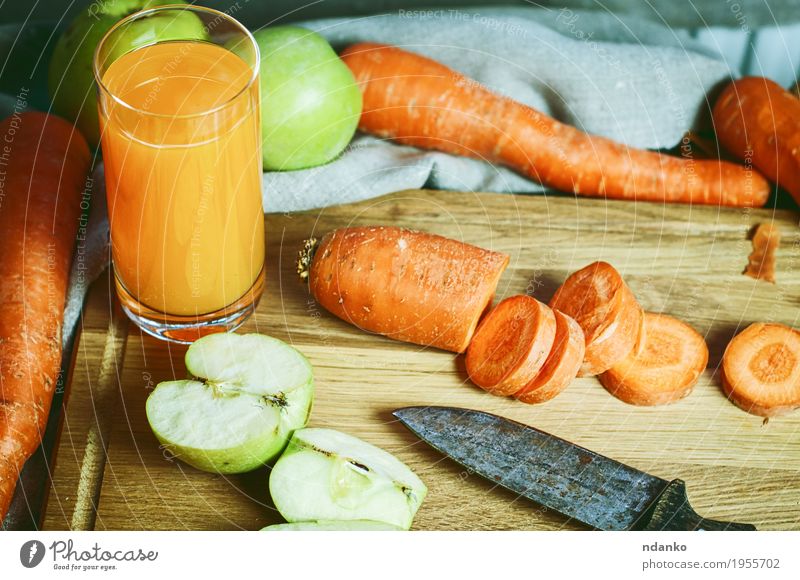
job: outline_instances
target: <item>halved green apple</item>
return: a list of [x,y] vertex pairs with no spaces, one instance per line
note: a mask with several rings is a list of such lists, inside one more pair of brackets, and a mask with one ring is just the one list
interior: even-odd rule
[[325,520],[320,521],[288,523],[271,525],[263,528],[261,531],[402,531],[402,528],[383,522],[379,522],[367,520],[333,521]]
[[271,496],[278,511],[289,523],[325,520],[341,521],[368,520],[382,522],[408,530],[415,514],[426,495],[428,489],[415,473],[393,455],[355,437],[331,429],[307,428],[295,431],[285,451],[273,468],[269,482]]
[[157,439],[170,454],[201,470],[222,473],[240,473],[253,470],[278,455],[285,446],[293,431],[307,425],[313,397],[313,371],[307,359],[295,349],[280,340],[261,334],[242,335],[227,333],[205,336],[190,346],[185,357],[186,367],[195,379],[161,382],[146,400],[146,412],[149,423]]

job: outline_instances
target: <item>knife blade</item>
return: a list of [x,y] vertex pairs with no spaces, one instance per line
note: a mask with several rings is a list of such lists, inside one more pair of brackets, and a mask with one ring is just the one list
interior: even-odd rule
[[506,489],[595,529],[604,530],[695,530],[754,530],[755,526],[705,519],[696,514],[689,504],[684,483],[680,480],[670,481],[656,477],[529,426],[481,411],[448,407],[407,407],[394,411],[393,415],[418,437],[465,468]]

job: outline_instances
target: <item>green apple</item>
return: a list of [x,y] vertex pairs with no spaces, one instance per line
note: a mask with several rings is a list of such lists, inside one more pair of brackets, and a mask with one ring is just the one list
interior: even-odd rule
[[[89,142],[96,146],[99,141],[99,124],[97,111],[95,85],[92,67],[95,48],[109,29],[122,18],[141,10],[172,3],[182,4],[184,0],[95,0],[73,20],[58,40],[49,67],[48,88],[56,112],[75,123]],[[133,23],[120,38],[110,54],[112,59],[138,47],[160,41],[187,39],[205,40],[208,36],[201,20],[191,12],[173,13],[147,17]]]
[[309,30],[293,26],[278,26],[257,31],[254,36],[259,46],[261,57],[260,73],[263,165],[265,170],[295,170],[324,164],[338,156],[350,142],[357,127],[362,107],[362,95],[351,72],[323,37]]
[[170,454],[201,470],[222,473],[240,473],[253,470],[276,456],[282,451],[293,431],[306,425],[310,413],[314,390],[312,368],[305,357],[286,343],[266,335],[221,333],[204,337],[191,344],[185,356],[185,364],[194,379],[161,382],[146,401],[146,415],[155,436]]
[[321,521],[289,523],[272,525],[261,529],[261,531],[402,531],[402,528],[381,522],[362,520],[338,521],[322,520]]
[[357,438],[331,429],[307,428],[295,431],[285,451],[273,467],[269,482],[270,493],[276,508],[288,522],[369,520],[386,523],[404,529],[409,529],[415,514],[427,493],[426,485],[406,465],[389,453]]

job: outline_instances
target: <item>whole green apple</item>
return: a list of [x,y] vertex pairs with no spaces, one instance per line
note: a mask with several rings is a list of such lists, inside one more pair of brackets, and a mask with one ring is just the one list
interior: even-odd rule
[[323,37],[309,30],[292,26],[280,26],[259,30],[254,36],[259,46],[261,57],[260,70],[263,166],[265,170],[290,170],[306,168],[327,163],[340,154],[350,141],[357,127],[362,107],[362,95],[351,72]]
[[[48,87],[55,111],[75,123],[89,142],[96,146],[99,142],[99,126],[94,78],[92,68],[94,51],[100,41],[109,29],[121,19],[141,10],[172,3],[184,3],[182,0],[95,0],[71,23],[58,40],[49,66]],[[139,46],[161,41],[185,39],[204,40],[208,35],[200,19],[191,12],[156,15],[134,22],[116,44],[111,54],[112,59]]]

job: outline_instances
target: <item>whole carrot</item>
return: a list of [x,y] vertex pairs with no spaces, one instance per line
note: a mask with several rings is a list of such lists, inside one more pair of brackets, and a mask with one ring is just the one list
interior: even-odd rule
[[732,82],[724,89],[713,108],[714,127],[720,142],[729,151],[737,157],[750,162],[768,177],[783,187],[800,203],[800,99],[773,81],[760,77],[747,77]]
[[580,195],[618,199],[734,206],[762,206],[769,195],[769,185],[761,175],[738,165],[717,160],[695,160],[631,148],[603,137],[594,136],[559,122],[535,109],[491,92],[472,80],[431,59],[394,47],[371,43],[360,43],[346,49],[341,56],[355,76],[363,92],[363,111],[359,126],[361,130],[407,144],[481,159],[506,166],[545,185]]
[[90,163],[90,155],[86,142],[73,126],[60,118],[40,113],[14,114],[0,124],[0,229],[4,237],[0,263],[0,520],[6,514],[22,465],[39,445],[45,427],[61,361],[61,330],[70,265],[80,213],[81,195]]

